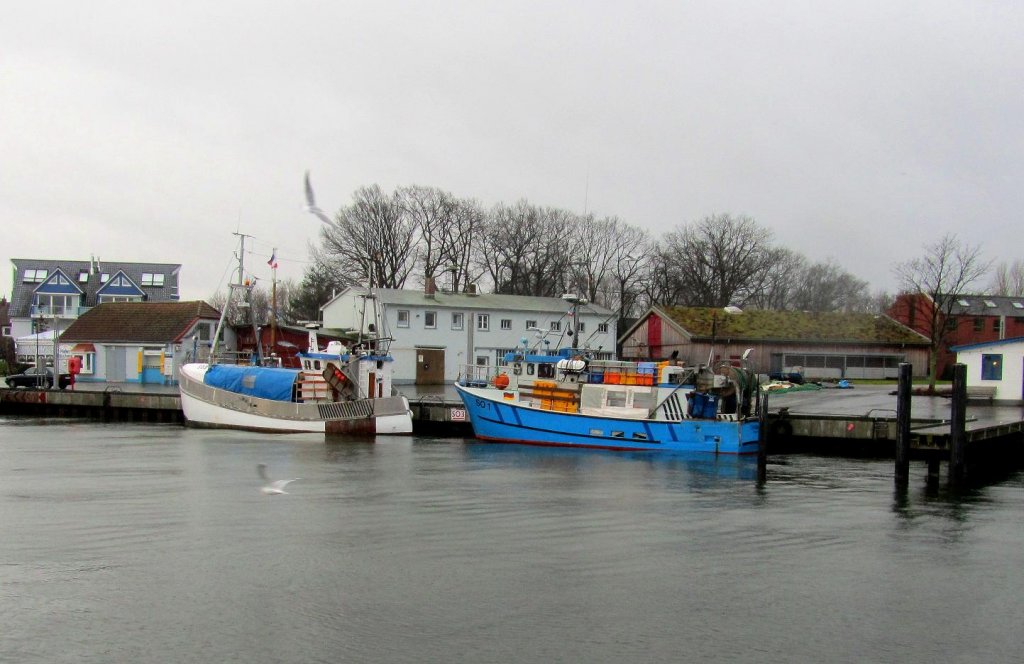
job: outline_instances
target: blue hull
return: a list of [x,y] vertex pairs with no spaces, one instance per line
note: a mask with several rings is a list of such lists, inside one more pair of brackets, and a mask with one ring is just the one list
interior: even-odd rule
[[494,391],[499,399],[469,392],[455,385],[465,405],[476,436],[481,439],[539,445],[594,448],[627,451],[660,451],[752,454],[758,451],[758,421],[736,421],[689,419],[675,422],[604,417],[535,409],[499,400],[502,392]]

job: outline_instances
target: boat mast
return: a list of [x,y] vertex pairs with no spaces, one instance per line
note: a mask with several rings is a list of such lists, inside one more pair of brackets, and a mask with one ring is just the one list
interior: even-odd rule
[[[234,289],[243,287],[245,243],[245,237],[253,237],[237,232],[232,233],[240,238],[240,247],[238,257],[238,270],[237,274],[238,282],[237,284],[228,283],[228,288],[227,297],[221,313],[211,346],[210,357],[210,363],[215,363],[221,334],[223,330],[227,313],[231,303]],[[252,318],[254,329],[255,332],[255,322]],[[258,347],[259,341],[257,337],[256,342]]]

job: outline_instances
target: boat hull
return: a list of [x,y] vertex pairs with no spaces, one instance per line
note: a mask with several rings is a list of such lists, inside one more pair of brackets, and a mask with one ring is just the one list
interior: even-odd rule
[[755,420],[720,420],[686,419],[678,421],[649,420],[596,416],[544,410],[507,401],[502,398],[502,391],[485,388],[474,388],[456,385],[477,437],[487,440],[538,445],[591,448],[626,451],[652,451],[701,452],[731,454],[755,454],[758,449],[759,423]]
[[319,402],[301,403],[263,399],[209,386],[201,381],[207,365],[191,364],[182,367],[179,384],[183,414],[189,426],[211,428],[229,428],[264,432],[297,433],[306,432],[330,434],[370,435],[383,434],[407,434],[412,432],[411,411],[406,397],[399,396],[344,402]]

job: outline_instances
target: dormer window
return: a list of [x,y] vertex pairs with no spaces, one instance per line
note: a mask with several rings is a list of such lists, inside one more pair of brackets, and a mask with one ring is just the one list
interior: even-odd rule
[[164,279],[165,275],[161,273],[143,273],[141,283],[142,286],[162,287],[164,284]]
[[44,281],[48,275],[48,270],[42,269],[26,269],[24,273],[23,283],[40,283]]

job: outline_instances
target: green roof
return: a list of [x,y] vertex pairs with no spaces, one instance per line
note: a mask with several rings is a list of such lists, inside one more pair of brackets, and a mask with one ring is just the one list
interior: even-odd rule
[[859,313],[811,312],[763,310],[745,310],[740,313],[729,313],[719,308],[667,307],[658,310],[693,337],[711,338],[712,334],[718,339],[818,342],[843,343],[874,343],[928,345],[927,338],[884,315]]

